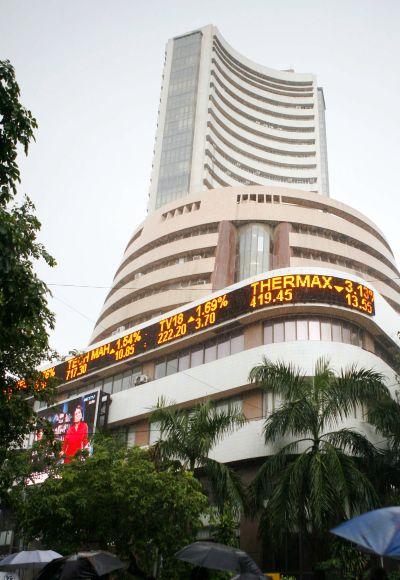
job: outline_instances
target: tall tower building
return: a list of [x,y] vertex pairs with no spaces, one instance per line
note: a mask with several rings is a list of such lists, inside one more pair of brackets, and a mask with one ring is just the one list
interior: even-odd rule
[[[205,399],[214,399],[219,406],[234,401],[249,421],[242,428],[217,444],[212,456],[236,468],[249,479],[271,449],[264,444],[263,425],[276,402],[248,381],[249,370],[263,358],[294,363],[311,377],[318,357],[328,358],[335,370],[355,363],[381,372],[394,392],[396,382],[393,355],[399,351],[400,276],[390,246],[377,226],[358,210],[329,197],[323,93],[312,74],[274,70],[247,60],[228,45],[214,26],[207,26],[167,42],[147,218],[134,229],[96,324],[88,351],[47,371],[61,379],[59,402],[99,390],[111,399],[108,416],[104,412],[100,421],[125,432],[128,444],[151,445],[158,437],[157,425],[150,423],[151,410],[161,396],[186,409]],[[242,520],[240,527],[240,545],[260,562],[263,558],[254,527]],[[350,425],[363,429],[363,413],[356,409]]]
[[91,344],[240,280],[279,267],[325,265],[361,275],[374,282],[394,309],[400,311],[399,276],[392,253],[382,234],[370,220],[349,206],[329,198],[324,95],[313,74],[278,71],[252,62],[235,51],[223,38],[215,26],[210,25],[168,41],[166,49],[147,218],[134,232],[129,242],[92,335]]

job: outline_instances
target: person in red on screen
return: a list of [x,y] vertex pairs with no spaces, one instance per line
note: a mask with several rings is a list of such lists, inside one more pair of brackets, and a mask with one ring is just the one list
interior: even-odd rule
[[76,405],[73,415],[73,422],[66,434],[62,446],[62,454],[64,457],[64,463],[69,463],[71,459],[77,452],[87,448],[89,444],[88,437],[88,427],[87,423],[83,421],[83,414],[81,405]]

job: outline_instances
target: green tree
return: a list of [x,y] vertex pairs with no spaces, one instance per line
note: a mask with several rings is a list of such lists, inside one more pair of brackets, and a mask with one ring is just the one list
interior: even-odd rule
[[27,540],[39,538],[45,547],[57,550],[64,554],[85,549],[114,549],[119,556],[125,559],[135,557],[143,570],[151,575],[155,561],[162,562],[162,568],[157,577],[176,579],[184,577],[185,566],[174,558],[175,552],[195,539],[195,535],[201,524],[200,516],[207,510],[207,499],[194,475],[172,464],[164,465],[162,470],[157,469],[148,452],[137,448],[127,449],[123,442],[113,437],[100,436],[94,439],[94,454],[83,461],[77,459],[62,467],[62,476],[54,472],[42,485],[26,487],[23,499],[17,504],[19,524]]
[[[38,126],[32,114],[19,103],[20,93],[13,68],[9,61],[0,61],[0,385],[0,472],[4,475],[3,467],[9,456],[10,449],[21,444],[26,434],[31,430],[35,420],[32,404],[33,399],[50,400],[52,388],[42,389],[41,375],[36,370],[43,360],[50,358],[53,353],[49,347],[48,332],[54,325],[54,317],[47,306],[48,289],[34,272],[34,262],[43,259],[50,267],[56,264],[37,239],[40,223],[34,214],[34,206],[28,198],[24,198],[21,203],[16,203],[17,185],[20,181],[20,174],[17,163],[17,153],[20,146],[27,155],[29,143],[34,137],[33,131]],[[9,486],[7,481],[0,480],[0,492]]]
[[262,525],[273,531],[273,537],[281,540],[283,533],[309,535],[315,538],[326,532],[332,525],[378,505],[379,498],[362,465],[372,465],[379,453],[365,435],[346,425],[346,421],[359,405],[372,406],[381,401],[387,401],[390,396],[381,374],[371,370],[352,367],[342,371],[336,377],[327,361],[318,360],[313,378],[306,377],[292,365],[271,362],[263,358],[263,363],[251,369],[250,380],[281,399],[281,404],[267,419],[264,428],[265,441],[275,452],[266,458],[252,485],[252,494],[255,504],[262,512]]
[[156,453],[163,459],[177,460],[187,469],[197,475],[205,476],[210,483],[213,499],[219,510],[223,511],[227,503],[234,509],[242,509],[245,501],[245,493],[240,478],[236,472],[229,467],[209,457],[212,450],[221,439],[243,425],[247,420],[234,404],[228,404],[226,410],[216,408],[214,402],[210,400],[199,404],[189,410],[166,405],[165,401],[161,399],[151,416],[151,421],[159,424],[160,432],[160,438],[156,445]]

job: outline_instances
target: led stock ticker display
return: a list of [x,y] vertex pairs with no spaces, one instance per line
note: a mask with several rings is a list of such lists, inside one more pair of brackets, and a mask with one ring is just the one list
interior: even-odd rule
[[97,347],[87,352],[44,371],[45,378],[56,377],[64,382],[68,382],[100,369],[154,349],[224,322],[228,322],[242,315],[248,314],[257,310],[277,306],[300,303],[318,303],[336,305],[371,316],[375,314],[373,291],[364,285],[347,279],[321,274],[290,274],[267,278],[253,282],[205,301],[198,305],[181,311],[154,323]]

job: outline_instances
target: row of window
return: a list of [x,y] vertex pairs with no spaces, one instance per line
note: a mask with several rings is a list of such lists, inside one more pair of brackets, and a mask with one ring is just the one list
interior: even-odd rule
[[371,277],[381,281],[390,287],[398,293],[400,292],[400,288],[396,282],[381,272],[358,261],[346,258],[332,253],[309,249],[296,247],[292,247],[292,256],[297,257],[315,260],[319,260],[324,262],[328,262],[332,264],[343,266],[347,269],[351,269],[364,277]]
[[244,336],[242,332],[220,336],[218,339],[213,339],[201,344],[158,360],[155,365],[155,379],[157,379],[201,365],[236,353],[244,350]]
[[[231,64],[217,48],[215,51],[225,68],[236,75],[236,76],[250,85],[273,94],[276,94],[289,97],[313,97],[313,87],[301,88],[296,88],[286,87],[284,89],[277,90],[276,86],[269,83],[261,84],[258,79],[251,79],[242,74],[238,69]],[[215,63],[215,59],[212,59]]]
[[[263,157],[261,157],[250,152],[242,149],[233,144],[232,142],[222,136],[215,128],[211,123],[210,128],[214,134],[223,144],[236,153],[243,157],[246,157],[260,163],[277,167],[281,167],[290,169],[295,170],[305,170],[316,169],[316,164],[314,163],[309,164],[305,165],[304,164],[288,163],[276,161]],[[210,135],[207,135],[206,140],[214,146],[216,145],[213,139]]]
[[[220,155],[232,163],[233,163],[241,169],[254,175],[273,181],[284,183],[291,183],[314,184],[317,182],[317,178],[312,177],[308,178],[284,177],[266,173],[248,167],[241,163],[230,158],[225,153]],[[216,165],[222,172],[231,177],[236,181],[245,185],[262,185],[244,178],[223,166],[210,151],[206,148],[206,156],[210,158],[212,163]]]
[[[227,133],[231,136],[245,144],[257,149],[270,153],[277,155],[283,156],[294,157],[315,157],[316,154],[315,151],[301,151],[303,150],[294,151],[277,149],[272,147],[267,146],[263,143],[259,143],[258,141],[253,141],[244,137],[244,136],[237,133],[225,124],[223,122],[215,113],[212,109],[209,109],[208,112],[215,122]],[[208,124],[212,127],[211,123]],[[209,99],[212,100],[212,97]]]
[[364,331],[356,325],[349,322],[336,319],[316,317],[300,318],[284,320],[280,319],[270,321],[264,324],[264,344],[268,344],[295,341],[326,341],[341,342],[354,345],[363,348]]
[[210,283],[211,274],[204,274],[204,275],[192,277],[188,277],[175,282],[158,284],[153,287],[137,291],[133,291],[128,295],[120,299],[105,310],[98,319],[97,324],[101,323],[109,314],[119,309],[128,304],[141,300],[150,296],[168,291],[168,290],[188,288],[192,286],[204,285]]
[[283,85],[283,88],[290,90],[290,87],[296,87],[296,90],[302,90],[303,86],[305,90],[312,89],[313,85],[313,81],[292,81],[280,79],[266,75],[248,67],[228,53],[215,35],[213,38],[214,43],[225,56],[231,63],[239,68],[244,74],[248,74],[263,80],[269,81],[277,85]]
[[310,235],[317,237],[321,237],[335,241],[353,248],[356,248],[364,252],[369,254],[382,262],[387,266],[394,271],[397,276],[400,276],[399,272],[392,262],[391,262],[379,252],[372,247],[349,236],[335,231],[315,226],[300,224],[292,224],[292,230],[296,233]]
[[275,100],[258,94],[246,88],[241,84],[236,82],[232,79],[229,76],[219,65],[214,59],[214,67],[218,70],[219,74],[235,88],[251,98],[265,102],[274,106],[287,108],[298,109],[313,109],[314,105],[313,103],[300,103],[298,104]]
[[307,114],[295,115],[292,113],[284,113],[277,110],[272,110],[261,107],[254,102],[250,101],[247,99],[241,98],[237,92],[235,92],[225,85],[212,69],[211,73],[211,77],[216,80],[221,89],[225,90],[225,93],[234,99],[234,101],[239,103],[243,106],[263,113],[269,116],[291,120],[305,120],[309,121],[314,119],[314,114]]
[[212,101],[220,113],[230,122],[235,125],[239,128],[243,130],[254,134],[258,137],[284,143],[289,143],[295,145],[315,145],[315,139],[307,139],[303,138],[297,139],[293,139],[285,137],[281,137],[271,134],[264,133],[256,129],[251,127],[251,125],[242,123],[234,117],[228,114],[226,110],[214,99],[210,95],[210,101]]
[[288,182],[301,183],[316,183],[317,179],[314,177],[301,177],[281,176],[273,174],[268,173],[259,169],[251,167],[232,157],[219,147],[212,141],[212,146],[214,151],[227,161],[232,164],[244,171],[263,178],[276,181],[276,180]]
[[[247,113],[246,112],[243,107],[239,108],[229,101],[218,89],[212,82],[209,88],[213,88],[216,95],[220,101],[230,109],[237,114],[257,124],[279,131],[292,132],[311,133],[315,133],[315,128],[312,126],[294,126],[277,124],[270,121],[267,121],[259,117],[255,117]],[[210,94],[210,100],[214,99],[215,100],[212,94]],[[263,113],[262,109],[258,112]]]
[[197,236],[210,234],[218,232],[219,222],[214,222],[189,228],[162,236],[138,249],[137,251],[132,254],[122,263],[117,272],[117,273],[130,262],[142,255],[158,247],[180,240]]

